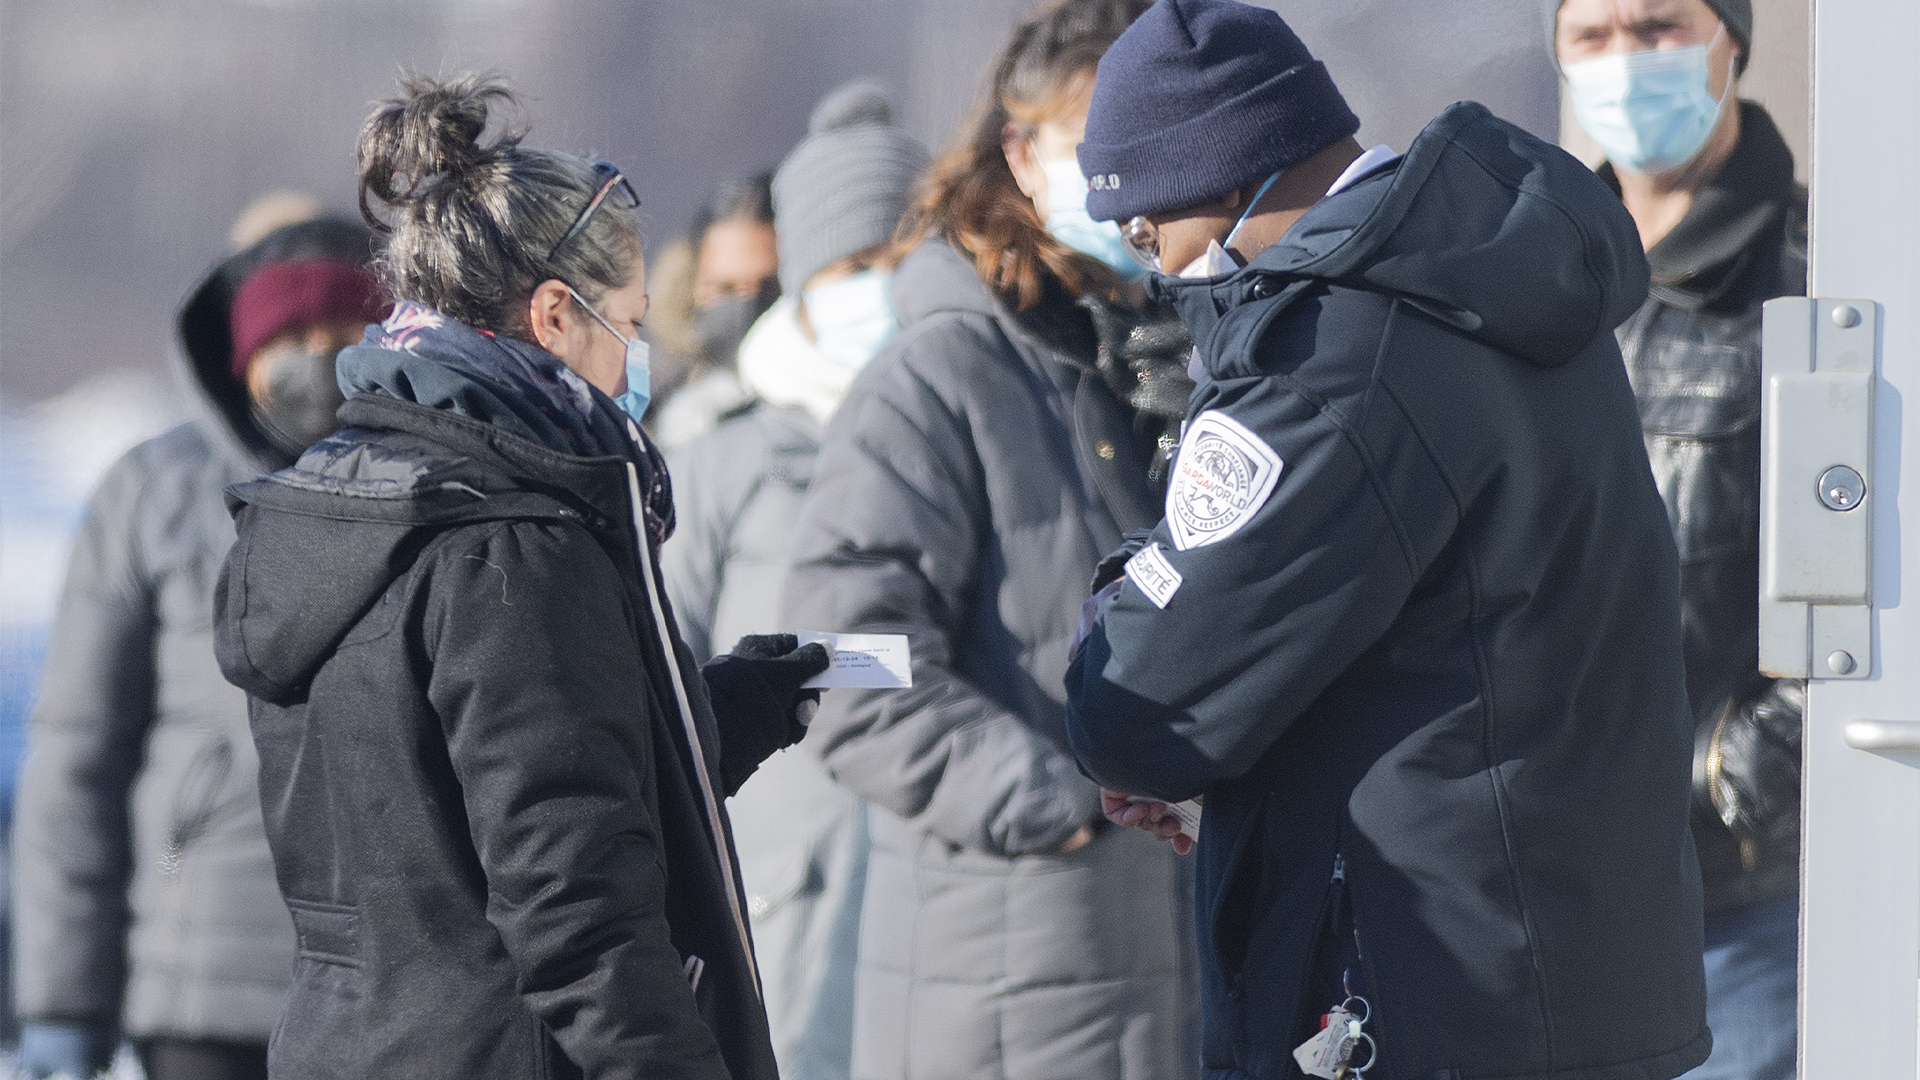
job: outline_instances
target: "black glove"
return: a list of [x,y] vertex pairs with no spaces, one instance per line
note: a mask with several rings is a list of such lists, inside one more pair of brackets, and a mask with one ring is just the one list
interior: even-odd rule
[[722,742],[720,770],[726,794],[732,795],[769,755],[800,741],[821,697],[818,689],[802,690],[800,685],[828,669],[832,660],[825,644],[815,643],[800,647],[794,634],[744,636],[729,654],[712,659],[703,668]]
[[1761,687],[1729,701],[1713,723],[1700,725],[1696,733],[1693,802],[1693,832],[1710,904],[1746,901],[1791,889],[1799,873],[1801,743],[1806,685],[1798,680],[1763,680]]

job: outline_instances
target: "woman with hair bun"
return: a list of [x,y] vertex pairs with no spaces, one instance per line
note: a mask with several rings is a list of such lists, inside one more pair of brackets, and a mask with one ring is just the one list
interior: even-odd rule
[[224,675],[249,693],[269,843],[300,946],[292,986],[269,1052],[275,1078],[773,1078],[775,1073],[723,800],[771,753],[798,740],[819,693],[799,686],[828,665],[825,649],[783,636],[747,638],[702,670],[682,645],[659,581],[658,547],[673,530],[672,491],[657,452],[635,424],[647,401],[646,280],[632,189],[614,165],[522,146],[518,129],[482,141],[491,112],[514,101],[501,82],[466,75],[446,82],[413,77],[368,119],[360,140],[361,211],[388,239],[381,272],[397,302],[391,317],[337,357],[345,426],[279,473],[229,490],[239,532],[217,595],[216,646]]

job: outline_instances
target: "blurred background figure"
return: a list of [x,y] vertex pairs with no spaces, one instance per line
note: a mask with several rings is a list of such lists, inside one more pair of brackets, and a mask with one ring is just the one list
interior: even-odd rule
[[[222,496],[225,487],[290,463],[301,449],[333,429],[339,397],[331,358],[385,308],[371,272],[372,236],[357,222],[321,219],[280,226],[216,267],[190,295],[178,318],[180,391],[195,405],[193,420],[133,449],[110,469],[91,500],[58,607],[41,693],[30,719],[28,760],[17,795],[14,870],[16,1006],[23,1022],[21,1064],[28,1076],[90,1076],[110,1064],[122,1034],[132,1040],[151,1079],[265,1077],[265,1048],[289,979],[295,944],[264,836],[245,696],[223,680],[213,658],[213,585],[235,533]],[[283,205],[270,219],[298,216]]]
[[653,330],[656,340],[666,336],[670,349],[682,350],[691,361],[677,388],[652,416],[652,429],[662,447],[679,446],[713,429],[720,419],[753,399],[737,375],[737,357],[746,332],[780,295],[770,173],[723,182],[707,198],[696,215],[678,259],[666,269],[676,277],[657,298]]
[[227,235],[232,252],[243,251],[283,227],[312,220],[322,215],[323,208],[319,200],[309,193],[289,190],[268,192],[254,200],[235,220]]
[[1805,684],[1763,676],[1758,669],[1759,504],[1762,304],[1770,298],[1805,293],[1807,269],[1807,191],[1796,183],[1793,154],[1765,108],[1739,97],[1739,82],[1754,44],[1751,0],[1546,0],[1575,117],[1608,157],[1599,174],[1622,198],[1638,227],[1652,274],[1651,295],[1616,334],[1639,402],[1645,443],[1679,546],[1688,692],[1696,726],[1692,828],[1705,889],[1707,1018],[1714,1037],[1711,1058],[1688,1076],[1697,1080],[1784,1080],[1794,1075],[1796,1050],[1801,739]]
[[659,417],[691,375],[697,363],[698,346],[693,333],[693,280],[695,256],[691,239],[682,235],[662,245],[657,256],[650,260],[648,269],[650,306],[645,332],[650,344],[650,384],[652,401],[644,423],[649,434],[657,435]]
[[[855,1001],[854,1080],[1053,1079],[1176,1080],[1199,1072],[1190,865],[1147,835],[1104,827],[1098,791],[1065,750],[1063,677],[1069,645],[1095,564],[1130,531],[1160,520],[1155,458],[1187,394],[1135,396],[1183,367],[1189,344],[1168,312],[1141,310],[1140,275],[1113,225],[1097,227],[1086,214],[1087,181],[1075,162],[1099,57],[1147,5],[1146,0],[1066,0],[1019,25],[989,70],[987,90],[952,147],[935,164],[900,233],[905,254],[890,282],[890,305],[903,327],[897,342],[858,377],[830,426],[814,475],[787,590],[786,620],[793,626],[910,634],[914,661],[912,689],[831,694],[809,737],[836,781],[875,805]],[[783,280],[798,277],[778,184]],[[814,285],[804,305],[825,354],[831,348]]]
[[[808,135],[771,178],[721,188],[701,217],[715,222],[703,230],[701,340],[711,360],[738,350],[738,388],[750,405],[669,457],[679,526],[662,553],[668,586],[688,645],[703,662],[720,642],[784,629],[778,605],[794,550],[795,530],[825,427],[855,377],[897,327],[884,296],[890,241],[928,156],[922,145],[893,126],[892,104],[876,85],[856,82],[830,95],[815,108]],[[729,803],[776,1052],[782,1075],[793,1080],[845,1080],[850,1076],[856,960],[868,848],[865,806],[830,781],[815,758],[797,750],[771,757]],[[772,269],[772,228],[734,208],[764,208],[772,198],[786,292],[755,272]],[[717,237],[737,249],[708,261]]]

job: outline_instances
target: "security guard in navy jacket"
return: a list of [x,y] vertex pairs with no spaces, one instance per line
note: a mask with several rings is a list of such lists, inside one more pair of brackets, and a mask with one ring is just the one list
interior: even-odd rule
[[1204,967],[1204,1062],[1208,1078],[1334,1076],[1341,1065],[1372,1078],[1566,1077],[1649,1080],[1678,1076],[1704,1059],[1700,886],[1688,819],[1692,725],[1682,671],[1675,552],[1612,329],[1644,299],[1649,274],[1633,224],[1612,194],[1574,159],[1468,102],[1446,110],[1397,158],[1386,148],[1361,153],[1356,121],[1325,72],[1275,14],[1226,0],[1161,0],[1102,59],[1081,158],[1093,217],[1124,221],[1127,239],[1163,270],[1152,290],[1178,307],[1197,344],[1197,382],[1162,524],[1109,560],[1069,682],[1069,739],[1084,769],[1107,788],[1112,819],[1172,833],[1166,804],[1204,795],[1198,931]]

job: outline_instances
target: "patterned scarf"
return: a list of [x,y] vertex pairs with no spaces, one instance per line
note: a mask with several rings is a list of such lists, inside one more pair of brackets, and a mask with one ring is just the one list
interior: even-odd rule
[[[375,392],[479,419],[558,452],[581,457],[625,457],[639,469],[648,537],[656,549],[674,532],[675,519],[670,480],[663,457],[643,432],[635,439],[628,431],[640,431],[617,405],[552,354],[532,344],[478,329],[414,301],[400,301],[383,324],[368,327],[362,347],[342,351],[337,366],[344,393]],[[395,365],[390,357],[365,356],[371,349],[408,358]]]

